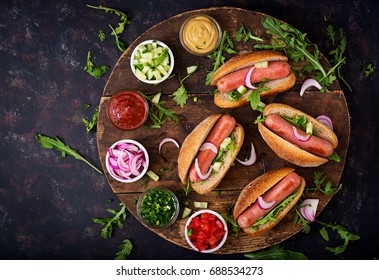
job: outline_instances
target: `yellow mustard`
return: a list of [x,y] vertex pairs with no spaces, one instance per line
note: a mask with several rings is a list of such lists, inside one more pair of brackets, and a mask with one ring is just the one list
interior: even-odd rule
[[182,43],[191,51],[198,54],[206,54],[211,52],[217,47],[219,43],[220,33],[220,28],[216,24],[210,17],[201,15],[192,18],[186,21],[182,29]]

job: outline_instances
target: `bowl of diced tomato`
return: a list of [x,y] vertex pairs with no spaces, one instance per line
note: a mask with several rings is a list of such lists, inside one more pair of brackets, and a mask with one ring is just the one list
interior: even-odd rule
[[221,248],[224,244],[227,238],[228,234],[228,230],[226,222],[220,214],[212,210],[201,210],[194,213],[187,221],[185,227],[185,236],[186,240],[191,247],[195,250],[202,253],[212,253],[216,251]]

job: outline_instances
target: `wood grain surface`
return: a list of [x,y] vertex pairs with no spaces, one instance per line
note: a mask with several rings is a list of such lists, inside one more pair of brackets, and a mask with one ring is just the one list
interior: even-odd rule
[[[238,157],[242,158],[249,153],[250,142],[253,142],[257,153],[257,161],[253,166],[247,167],[235,163],[216,190],[206,195],[199,195],[191,191],[186,198],[180,196],[180,200],[199,201],[207,201],[209,208],[221,213],[226,213],[234,204],[241,190],[247,183],[269,170],[286,166],[293,166],[275,155],[260,136],[254,121],[258,115],[249,105],[235,109],[221,109],[214,105],[212,95],[213,87],[205,85],[205,76],[212,67],[211,61],[206,57],[193,56],[184,50],[180,43],[178,35],[180,26],[185,19],[193,14],[204,13],[213,16],[235,41],[235,31],[243,24],[267,41],[270,39],[260,22],[268,15],[236,8],[220,7],[193,11],[177,15],[154,26],[137,38],[122,55],[116,64],[105,86],[99,107],[99,115],[97,131],[97,141],[100,159],[110,186],[132,214],[137,217],[135,203],[141,193],[154,186],[164,186],[180,193],[184,186],[180,182],[177,172],[176,162],[179,150],[169,143],[163,146],[163,157],[158,154],[158,146],[161,140],[166,137],[174,138],[181,144],[190,131],[203,119],[213,113],[230,113],[245,129],[245,142]],[[340,141],[336,151],[341,158],[341,163],[331,162],[317,168],[299,168],[295,166],[298,173],[305,178],[308,188],[314,187],[313,178],[314,171],[323,171],[334,187],[338,185],[344,168],[350,133],[350,118],[344,94],[337,81],[329,87],[330,92],[323,93],[310,89],[300,98],[299,93],[300,86],[306,77],[300,76],[291,91],[279,94],[271,101],[288,104],[313,116],[325,114],[331,117],[335,125],[335,132]],[[173,122],[167,122],[159,129],[143,127],[128,132],[115,128],[107,118],[106,110],[110,96],[123,89],[131,89],[150,95],[162,92],[162,100],[166,101],[166,107],[174,108],[180,120],[176,126]],[[158,182],[150,181],[145,187],[141,181],[130,184],[117,183],[106,171],[105,158],[107,148],[120,139],[134,139],[143,144],[148,151],[150,158],[150,169],[159,174],[161,178]],[[158,85],[147,85],[135,78],[130,68],[130,56],[133,49],[141,42],[148,39],[161,40],[171,48],[175,57],[175,76]],[[226,244],[217,253],[225,254],[250,252],[274,245],[292,236],[301,230],[301,226],[293,224],[294,211],[291,211],[279,224],[266,234],[253,238],[241,232],[238,237],[230,230]],[[186,67],[200,63],[204,67],[187,79],[184,84],[189,93],[188,103],[181,109],[172,99],[172,93],[180,87],[179,78],[186,75]],[[191,248],[186,243],[183,230],[186,220],[179,218],[170,228],[153,230],[162,237],[180,246]],[[304,193],[305,198],[320,198],[318,213],[327,205],[331,197],[307,189]],[[235,50],[240,51],[251,50],[253,45],[249,43],[235,45]],[[323,64],[329,65],[328,61],[323,57]],[[198,98],[197,102],[192,101],[194,96]],[[160,174],[163,167],[166,171]],[[293,64],[295,68],[300,66]]]

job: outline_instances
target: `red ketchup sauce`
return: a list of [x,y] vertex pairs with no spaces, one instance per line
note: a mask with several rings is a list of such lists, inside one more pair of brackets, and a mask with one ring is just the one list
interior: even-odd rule
[[107,111],[108,117],[112,124],[121,129],[126,130],[131,130],[136,128],[142,125],[146,121],[148,114],[148,104],[145,98],[141,95],[136,92],[128,90],[124,90],[117,93],[113,96],[109,102]]

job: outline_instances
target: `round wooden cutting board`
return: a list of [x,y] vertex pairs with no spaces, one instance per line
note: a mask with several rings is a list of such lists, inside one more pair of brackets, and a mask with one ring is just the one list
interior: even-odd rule
[[[169,137],[174,138],[181,144],[194,127],[206,117],[215,113],[230,113],[245,129],[245,142],[238,157],[242,159],[250,152],[250,142],[253,142],[257,153],[257,160],[254,165],[247,167],[235,163],[218,187],[209,194],[201,195],[191,192],[186,196],[180,196],[179,200],[192,202],[189,207],[196,211],[192,203],[196,201],[208,201],[208,208],[221,213],[227,213],[228,209],[232,208],[242,188],[252,180],[269,170],[289,166],[295,167],[298,173],[306,179],[308,189],[314,187],[313,176],[316,171],[323,172],[327,179],[331,181],[333,186],[338,186],[344,168],[350,133],[349,114],[344,94],[336,80],[327,93],[322,93],[311,87],[301,98],[299,94],[300,87],[306,77],[298,77],[296,85],[288,92],[279,94],[271,101],[288,104],[313,116],[325,114],[331,117],[335,126],[334,130],[339,140],[336,151],[342,160],[339,164],[333,161],[316,168],[300,168],[292,165],[279,158],[262,139],[254,122],[258,115],[249,105],[234,109],[221,109],[214,105],[213,96],[209,93],[214,91],[214,87],[205,85],[206,73],[213,68],[212,62],[206,57],[193,56],[184,50],[180,43],[178,34],[181,24],[191,15],[204,13],[214,17],[234,41],[236,51],[252,50],[253,42],[236,43],[235,34],[242,24],[252,30],[255,35],[260,35],[267,43],[270,38],[260,22],[268,15],[242,9],[225,7],[190,11],[170,18],[152,27],[135,40],[122,55],[116,64],[107,82],[100,102],[97,132],[97,140],[100,159],[108,181],[112,189],[136,218],[136,201],[142,192],[154,186],[164,186],[180,193],[184,186],[179,180],[176,161],[179,151],[174,145],[168,143],[163,146],[161,157],[158,152],[158,146],[162,139]],[[178,124],[168,121],[160,128],[140,127],[132,131],[123,131],[113,126],[107,117],[106,109],[111,96],[122,89],[140,91],[147,95],[151,95],[161,92],[166,107],[173,108],[179,118]],[[105,164],[106,149],[120,139],[135,139],[146,147],[150,157],[149,169],[160,175],[158,183],[151,180],[145,185],[142,180],[135,183],[125,184],[115,181],[107,172]],[[148,39],[156,39],[164,42],[172,49],[175,59],[174,76],[158,85],[147,85],[135,78],[130,67],[130,56],[133,49],[141,42]],[[238,236],[229,228],[229,235],[225,244],[217,253],[225,254],[250,252],[277,244],[299,232],[302,228],[299,224],[293,225],[294,211],[292,209],[289,214],[272,230],[258,237],[250,237],[241,231]],[[164,229],[152,229],[155,233],[177,245],[190,249],[184,237],[184,226],[187,219],[180,219],[183,208],[182,204],[179,218],[171,227]],[[187,103],[182,109],[172,98],[172,94],[180,87],[179,78],[186,76],[186,67],[198,64],[204,65],[201,69],[187,79],[184,84],[189,94]],[[316,191],[304,191],[305,198],[320,198],[318,213],[327,205],[331,197]],[[329,62],[323,57],[323,65],[330,66]],[[193,96],[198,97],[195,103]]]

